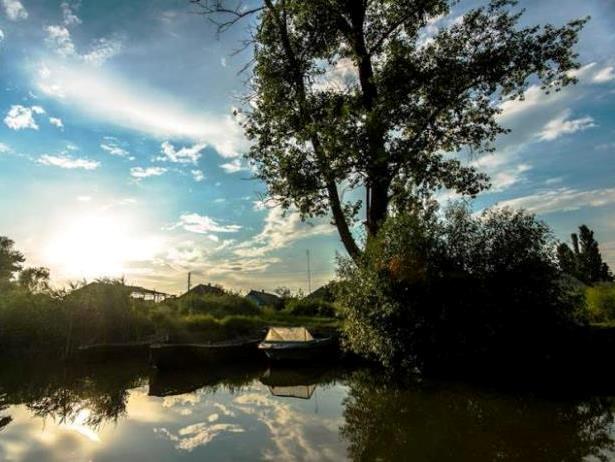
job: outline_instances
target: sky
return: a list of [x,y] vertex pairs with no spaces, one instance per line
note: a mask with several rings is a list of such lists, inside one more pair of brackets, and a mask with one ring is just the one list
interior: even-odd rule
[[[8,235],[25,254],[28,265],[49,267],[55,284],[107,276],[124,277],[130,283],[176,294],[185,289],[187,273],[192,271],[192,283],[213,282],[235,290],[287,288],[308,290],[306,251],[310,250],[312,290],[334,277],[336,253],[344,253],[335,230],[326,219],[303,224],[298,215],[264,203],[265,186],[256,179],[242,156],[250,146],[233,116],[233,109],[242,103],[247,75],[238,73],[250,59],[250,50],[237,53],[247,28],[241,24],[218,37],[214,25],[195,12],[187,0],[108,0],[102,1],[0,0],[0,235]],[[573,18],[591,16],[577,47],[582,68],[576,72],[580,84],[549,96],[531,85],[524,101],[505,101],[499,121],[512,132],[498,138],[496,153],[465,159],[491,175],[493,188],[481,194],[472,204],[476,211],[495,204],[526,208],[547,222],[562,241],[583,222],[595,230],[605,259],[615,268],[615,0],[536,0],[519,2],[526,10],[522,24],[562,24]],[[448,16],[430,23],[431,33],[455,20],[463,10],[482,2],[462,0]]]

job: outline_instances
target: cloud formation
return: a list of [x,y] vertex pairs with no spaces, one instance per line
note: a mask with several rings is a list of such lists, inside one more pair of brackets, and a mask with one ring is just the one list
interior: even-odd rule
[[173,140],[191,140],[196,143],[211,145],[222,157],[236,157],[247,150],[248,144],[241,128],[230,115],[226,116],[208,114],[180,103],[174,98],[146,85],[128,81],[82,64],[48,61],[40,67],[34,77],[37,88],[48,97],[53,98],[94,119],[148,134],[160,139]]
[[76,158],[66,155],[48,155],[46,154],[39,157],[38,162],[43,165],[53,166],[68,169],[75,169],[94,170],[100,166],[100,162],[82,158]]
[[161,145],[161,149],[162,155],[156,158],[155,160],[162,161],[166,161],[176,163],[191,163],[196,165],[201,156],[201,152],[208,146],[204,143],[197,143],[190,147],[184,147],[177,149],[168,141],[164,141]]
[[31,129],[38,130],[39,127],[34,117],[35,114],[39,115],[45,113],[45,110],[39,106],[26,107],[21,105],[12,105],[4,119],[4,122],[6,126],[14,130]]
[[564,135],[573,133],[595,127],[596,125],[593,118],[588,116],[577,119],[570,120],[569,118],[572,112],[570,109],[566,109],[557,117],[546,124],[539,135],[539,139],[545,141],[552,141]]
[[14,21],[24,20],[28,18],[28,13],[22,3],[18,0],[2,0],[2,5],[4,9],[6,15],[9,20]]
[[178,224],[177,223],[168,229],[172,229],[181,228],[187,231],[200,234],[223,233],[234,233],[239,231],[243,227],[234,224],[226,225],[221,224],[211,217],[195,213],[181,214]]
[[535,194],[525,196],[501,202],[497,204],[500,207],[522,208],[534,213],[541,214],[545,214],[562,211],[571,211],[580,209],[582,207],[599,207],[615,203],[615,188],[609,188],[584,191],[580,191],[576,189],[563,187],[558,189],[539,192]]
[[140,179],[149,177],[158,176],[162,175],[167,172],[167,169],[162,167],[133,167],[130,171],[130,175],[135,178]]

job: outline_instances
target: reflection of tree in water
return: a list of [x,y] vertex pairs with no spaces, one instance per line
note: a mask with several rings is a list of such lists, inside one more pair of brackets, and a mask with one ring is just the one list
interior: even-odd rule
[[4,391],[7,404],[24,404],[36,417],[49,418],[61,423],[74,421],[78,416],[83,417],[82,424],[98,429],[104,422],[115,421],[126,413],[126,405],[130,389],[142,385],[145,375],[143,368],[130,364],[124,364],[68,367],[61,365],[29,365],[23,367],[17,366],[4,369],[0,375],[0,389]]
[[8,408],[8,404],[6,404],[7,401],[6,394],[0,393],[0,431],[1,431],[12,421],[12,417],[4,415],[1,413],[4,411]]
[[605,452],[615,450],[615,444],[608,432],[614,421],[612,400],[603,398],[561,402],[546,401],[535,398],[493,394],[451,385],[440,389],[426,385],[417,385],[404,389],[374,378],[368,373],[355,373],[349,383],[349,394],[345,401],[344,422],[341,434],[349,441],[349,458],[356,461],[388,460],[523,461],[580,461],[591,455],[600,460],[609,460]]

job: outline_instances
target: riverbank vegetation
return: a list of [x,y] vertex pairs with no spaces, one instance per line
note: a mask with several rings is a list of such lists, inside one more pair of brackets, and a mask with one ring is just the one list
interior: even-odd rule
[[280,310],[269,307],[261,308],[237,293],[190,295],[158,303],[132,297],[133,288],[118,279],[101,279],[89,284],[83,283],[74,284],[65,289],[53,289],[49,280],[49,271],[44,268],[23,268],[24,256],[14,248],[14,244],[9,238],[0,238],[0,350],[6,353],[58,354],[69,355],[79,346],[102,343],[121,343],[163,338],[179,342],[207,342],[227,340],[239,337],[259,336],[265,328],[271,325],[303,325],[316,330],[333,330],[340,324],[332,308],[325,313],[318,310],[298,310],[296,306],[302,306],[298,299],[293,299],[290,307]]
[[468,361],[505,363],[547,358],[562,346],[563,340],[600,313],[605,316],[609,314],[612,286],[588,287],[563,271],[556,258],[557,242],[548,226],[526,212],[507,209],[487,210],[475,216],[466,203],[449,206],[443,213],[422,208],[389,219],[377,237],[369,242],[364,256],[358,264],[348,259],[341,259],[339,301],[344,309],[345,320],[343,327],[348,349],[392,367],[456,367]]

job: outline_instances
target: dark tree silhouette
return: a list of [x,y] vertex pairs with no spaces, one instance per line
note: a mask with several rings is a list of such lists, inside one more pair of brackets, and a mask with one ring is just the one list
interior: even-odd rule
[[[449,14],[452,0],[394,0],[369,2],[350,0],[263,0],[260,4],[213,0],[191,0],[223,31],[247,15],[258,14],[253,32],[254,56],[250,109],[242,117],[247,135],[255,142],[248,155],[257,168],[257,176],[267,184],[269,197],[284,207],[296,207],[304,218],[331,214],[345,248],[355,260],[363,253],[351,231],[364,210],[367,238],[375,236],[392,209],[402,209],[444,187],[470,197],[490,186],[486,175],[444,153],[492,151],[495,137],[508,131],[497,122],[501,101],[522,98],[531,78],[540,81],[548,93],[576,81],[568,72],[579,67],[572,48],[586,19],[575,20],[559,28],[551,25],[526,27],[518,25],[523,12],[513,11],[515,0],[491,0],[486,6],[468,11],[463,17],[429,37],[428,29],[439,16]],[[365,190],[365,202],[344,200],[340,188]]]
[[22,266],[21,264],[25,261],[25,259],[22,253],[14,249],[14,241],[13,241],[7,237],[0,236],[0,284],[6,283],[10,280],[14,273],[21,270]]
[[600,252],[599,245],[594,236],[594,231],[589,228],[585,225],[580,225],[578,235],[574,232],[571,237],[573,247],[572,251],[566,243],[561,243],[558,247],[558,255],[559,265],[562,271],[575,277],[587,284],[592,284],[598,282],[609,282],[613,281],[613,275],[607,263],[603,262],[602,256]]

